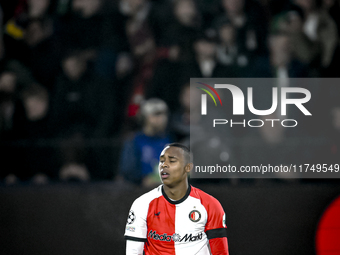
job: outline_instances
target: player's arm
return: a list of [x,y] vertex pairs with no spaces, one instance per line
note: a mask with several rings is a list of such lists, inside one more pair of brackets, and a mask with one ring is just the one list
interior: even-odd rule
[[[208,236],[211,253],[213,255],[229,255],[228,248],[228,243],[227,238],[224,233],[221,232],[221,233],[216,232],[216,233],[210,233],[210,236]],[[213,235],[217,234],[216,236],[211,236]]]
[[126,240],[126,255],[142,255],[144,247],[144,242],[146,242],[147,226],[146,221],[147,213],[147,209],[144,202],[138,198],[133,204],[130,209],[128,217],[124,236]]
[[226,219],[224,211],[220,203],[214,198],[213,198],[206,207],[208,215],[208,218],[205,229],[209,242],[211,253],[213,255],[229,255],[228,247],[227,232]]

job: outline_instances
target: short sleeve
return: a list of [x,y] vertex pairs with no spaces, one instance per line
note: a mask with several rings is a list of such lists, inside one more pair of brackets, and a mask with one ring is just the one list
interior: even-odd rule
[[126,226],[125,230],[125,234],[124,236],[126,240],[145,242],[147,239],[147,222],[146,222],[148,207],[148,203],[143,202],[141,198],[138,198],[138,199],[134,201],[128,214]]
[[207,235],[208,239],[227,237],[226,215],[221,205],[218,200],[211,196],[208,202],[205,206],[207,211],[208,219],[207,217],[207,222],[205,227],[205,231]]

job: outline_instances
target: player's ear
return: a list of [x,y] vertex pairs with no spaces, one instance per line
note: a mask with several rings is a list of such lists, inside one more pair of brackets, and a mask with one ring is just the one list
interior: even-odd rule
[[188,174],[193,168],[193,163],[188,163],[185,167],[185,170]]

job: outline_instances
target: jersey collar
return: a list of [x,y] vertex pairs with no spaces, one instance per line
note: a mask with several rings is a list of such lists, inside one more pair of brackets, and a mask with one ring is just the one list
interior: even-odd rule
[[169,198],[166,194],[164,190],[163,185],[161,189],[162,190],[162,194],[169,203],[174,204],[178,204],[186,200],[189,195],[190,195],[191,189],[191,185],[189,185],[189,186],[186,193],[184,197],[179,200],[174,201]]

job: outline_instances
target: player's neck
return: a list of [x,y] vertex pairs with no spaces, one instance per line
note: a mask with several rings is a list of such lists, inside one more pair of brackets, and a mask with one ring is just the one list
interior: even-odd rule
[[163,185],[163,187],[164,191],[169,198],[176,201],[181,199],[185,196],[189,186],[188,181],[187,179],[186,181],[178,184],[177,186],[173,187],[169,187],[165,185]]

